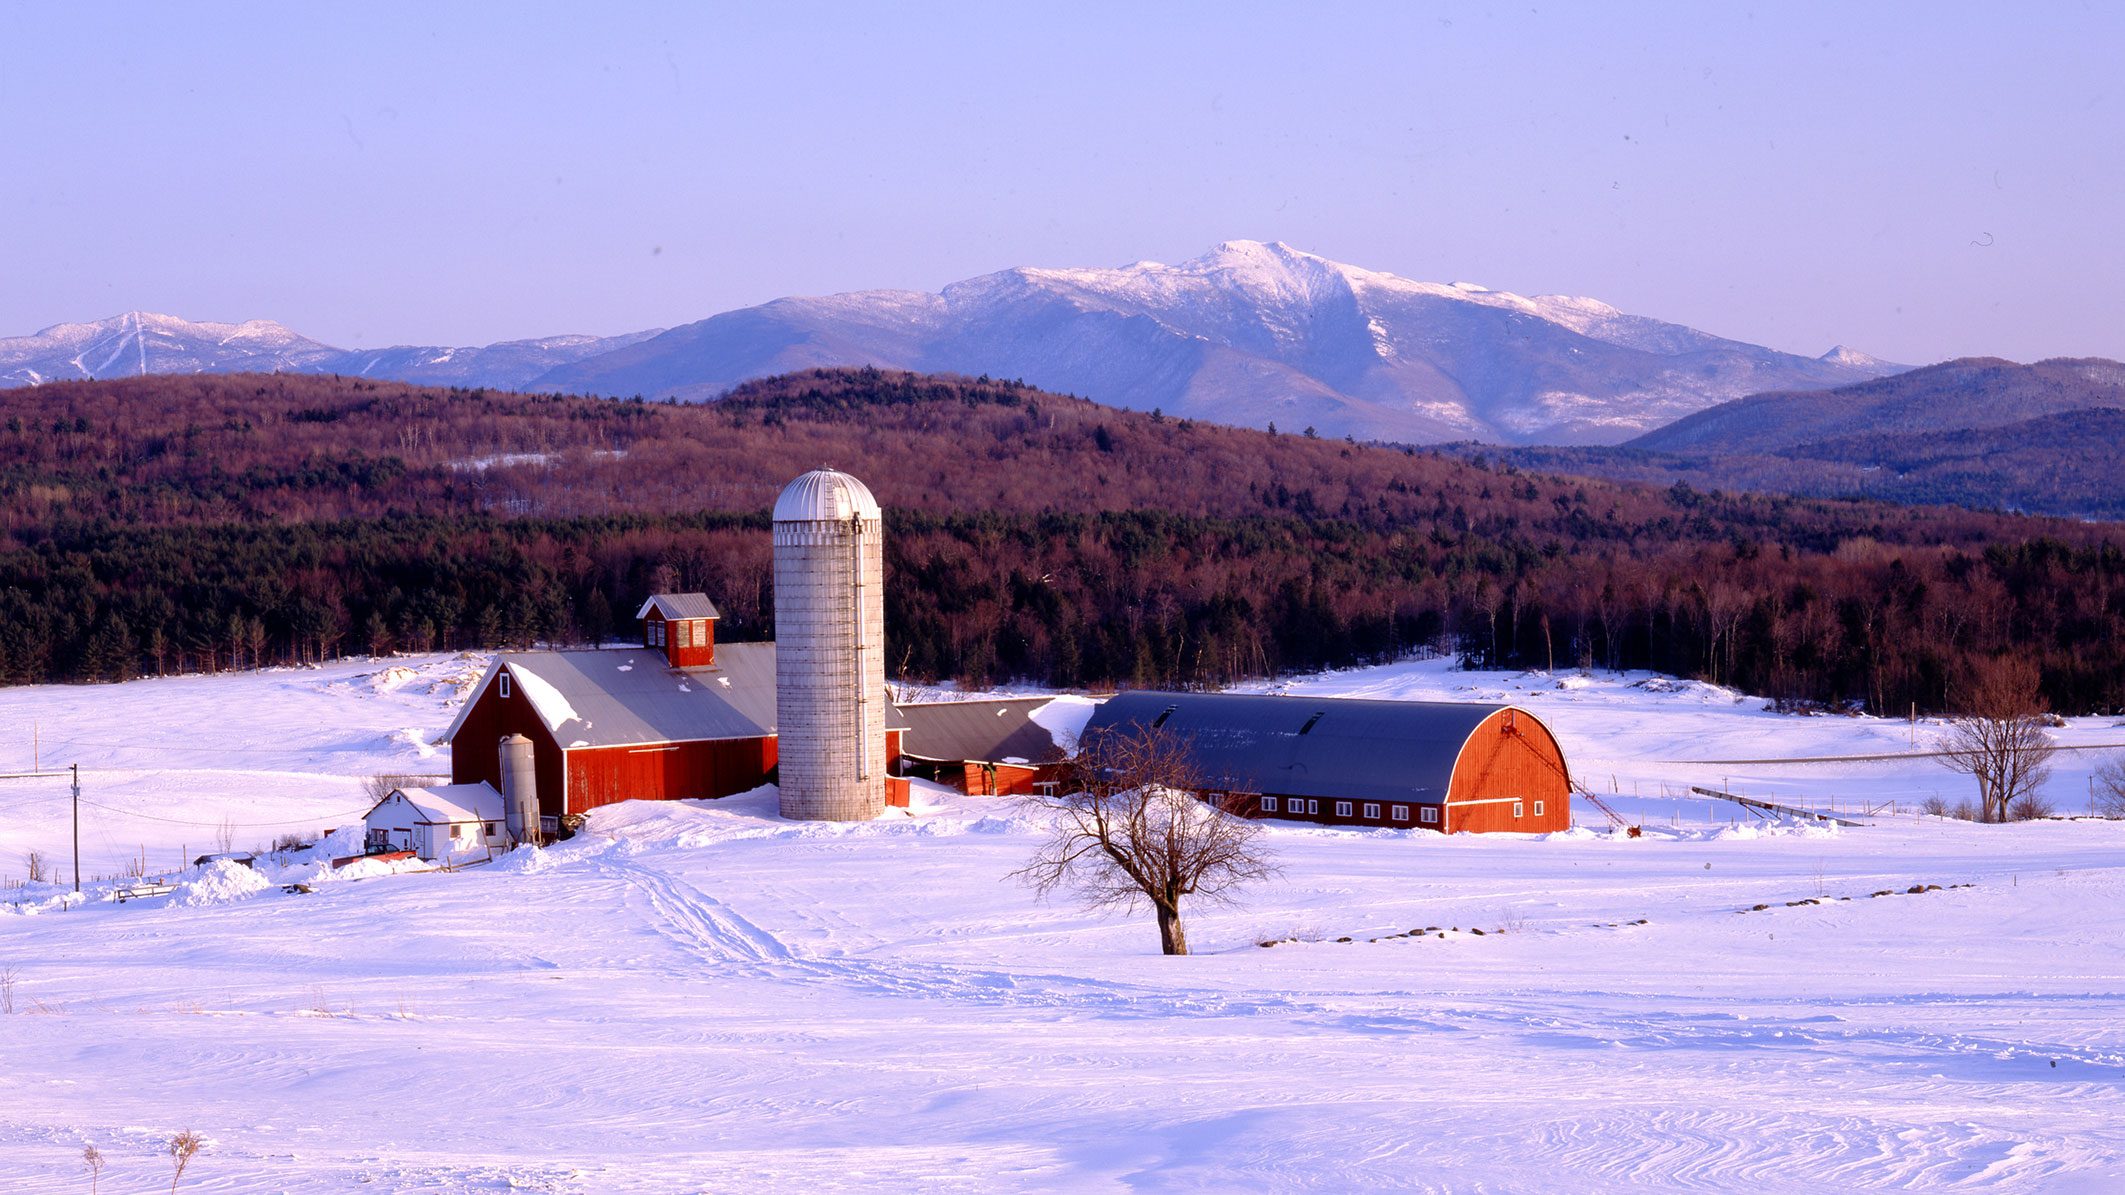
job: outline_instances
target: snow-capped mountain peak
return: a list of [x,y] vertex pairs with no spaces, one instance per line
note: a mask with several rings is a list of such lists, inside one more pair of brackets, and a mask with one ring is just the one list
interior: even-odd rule
[[1621,310],[1595,298],[1552,294],[1523,295],[1470,282],[1425,282],[1332,260],[1279,241],[1227,240],[1178,265],[1143,260],[1116,267],[1016,267],[954,283],[937,292],[874,291],[782,299],[671,329],[607,338],[555,337],[470,348],[415,346],[345,352],[307,339],[271,321],[210,325],[139,312],[0,342],[0,385],[155,372],[300,369],[420,382],[709,399],[750,378],[817,366],[862,365],[1011,377],[1116,405],[1247,426],[1316,427],[1321,433],[1403,441],[1617,443],[1722,401],[1765,390],[1826,388],[1896,371],[1900,368],[1842,348],[1820,359],[1782,353]]

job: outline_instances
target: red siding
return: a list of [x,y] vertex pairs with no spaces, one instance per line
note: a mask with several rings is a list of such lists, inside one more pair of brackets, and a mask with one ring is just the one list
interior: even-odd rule
[[[645,647],[663,652],[672,667],[708,667],[714,665],[715,619],[691,619],[668,623],[660,611],[653,609],[642,619],[642,638]],[[680,635],[678,628],[681,622],[692,625],[691,642],[685,648],[678,645]]]
[[631,799],[676,799],[720,797],[746,791],[768,782],[777,757],[773,737],[628,747],[575,748],[567,753],[571,813],[581,814],[599,806]]
[[524,734],[534,745],[536,782],[542,816],[557,817],[566,812],[563,801],[563,752],[527,699],[513,689],[510,698],[501,698],[499,672],[472,700],[472,706],[450,743],[452,783],[487,783],[501,790],[499,740],[511,734]]
[[[1443,823],[1422,821],[1425,805],[1412,801],[1349,802],[1349,814],[1337,814],[1337,799],[1272,794],[1279,808],[1269,812],[1262,808],[1263,795],[1206,793],[1204,797],[1246,816],[1284,818],[1322,824],[1434,829],[1449,832],[1545,832],[1570,828],[1570,787],[1561,750],[1546,728],[1522,710],[1502,710],[1486,718],[1471,735],[1457,759],[1449,788]],[[1408,820],[1396,820],[1391,816],[1398,803],[1409,807]],[[1309,802],[1314,812],[1294,810],[1292,802]],[[1365,817],[1367,804],[1379,805],[1379,817]]]
[[1562,830],[1570,827],[1570,794],[1563,756],[1554,739],[1540,723],[1520,710],[1503,710],[1487,718],[1470,737],[1457,762],[1449,794],[1448,832],[1540,832]]
[[960,790],[969,795],[998,796],[1027,794],[1035,791],[1035,785],[1040,781],[1053,778],[1057,769],[1031,765],[991,764],[965,763],[956,777]]

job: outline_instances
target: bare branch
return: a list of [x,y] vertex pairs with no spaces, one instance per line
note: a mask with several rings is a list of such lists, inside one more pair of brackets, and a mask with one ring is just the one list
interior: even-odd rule
[[1189,895],[1229,904],[1240,886],[1275,875],[1277,869],[1262,849],[1258,824],[1201,798],[1204,786],[1187,741],[1168,732],[1146,727],[1088,735],[1070,766],[1066,794],[1029,796],[1027,804],[1049,816],[1050,836],[1031,862],[1012,874],[1044,897],[1066,890],[1089,908],[1133,910],[1148,905],[1157,915],[1165,953],[1187,954],[1180,902]]

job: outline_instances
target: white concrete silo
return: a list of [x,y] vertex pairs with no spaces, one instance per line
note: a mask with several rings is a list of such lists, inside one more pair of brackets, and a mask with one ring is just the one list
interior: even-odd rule
[[792,819],[847,821],[876,819],[885,808],[886,786],[882,516],[878,503],[862,481],[834,469],[819,469],[797,478],[783,490],[773,508],[773,534],[778,704],[778,765],[781,814]]

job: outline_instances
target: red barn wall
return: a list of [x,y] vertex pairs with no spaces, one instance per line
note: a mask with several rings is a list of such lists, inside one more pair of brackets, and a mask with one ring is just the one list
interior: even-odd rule
[[563,752],[528,700],[513,687],[509,699],[499,696],[499,671],[473,699],[470,710],[450,743],[452,783],[486,783],[501,791],[499,740],[513,733],[527,736],[534,745],[535,776],[542,816],[557,817],[563,813],[563,782],[565,774]]
[[[1277,810],[1264,811],[1262,804],[1262,795],[1245,793],[1206,793],[1206,799],[1241,816],[1295,820],[1318,824],[1398,828],[1417,828],[1440,829],[1438,823],[1421,823],[1423,804],[1414,800],[1350,800],[1351,814],[1343,815],[1336,814],[1337,798],[1297,797],[1286,794],[1267,794],[1277,800]],[[1292,803],[1310,801],[1319,807],[1317,812],[1309,813],[1294,809]],[[1408,808],[1408,819],[1399,821],[1393,819],[1393,808],[1398,805]],[[1364,815],[1366,804],[1377,804],[1380,808],[1379,817],[1369,818]]]
[[576,748],[568,752],[569,813],[581,814],[600,806],[631,799],[659,800],[720,797],[746,791],[768,782],[776,760],[776,744],[772,737],[625,747]]
[[[1570,828],[1570,792],[1562,753],[1553,736],[1532,717],[1518,710],[1503,710],[1485,719],[1466,743],[1457,762],[1450,788],[1446,815],[1448,832],[1546,832]],[[1514,818],[1515,801],[1521,806],[1521,817]],[[1539,801],[1541,815],[1534,810]]]
[[962,765],[953,778],[960,790],[968,795],[1007,796],[1033,793],[1038,782],[1054,778],[1057,768],[1032,765],[997,764],[987,767],[977,762],[969,762]]

